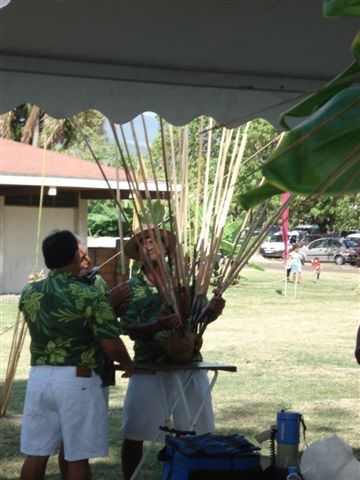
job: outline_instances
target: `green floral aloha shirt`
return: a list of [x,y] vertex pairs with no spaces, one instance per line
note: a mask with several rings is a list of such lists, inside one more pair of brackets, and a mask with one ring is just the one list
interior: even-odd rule
[[[128,285],[131,291],[131,301],[126,312],[121,318],[120,325],[122,334],[128,335],[127,327],[133,323],[139,322],[145,324],[150,324],[157,321],[163,302],[156,287],[149,283],[142,272],[135,275],[128,281]],[[170,336],[174,334],[174,330],[162,330],[153,335],[150,341],[134,340],[134,362],[167,362],[167,357],[165,351],[162,346],[163,342]],[[200,355],[196,360],[201,361]]]
[[[156,287],[149,283],[145,278],[143,272],[135,275],[128,281],[128,285],[131,291],[131,301],[125,314],[121,317],[120,326],[122,334],[128,335],[127,325],[138,322],[145,324],[150,324],[157,321],[163,302]],[[166,355],[161,345],[162,341],[166,339],[173,331],[163,330],[154,334],[153,339],[148,341],[138,340],[134,340],[134,362],[162,362],[166,360]]]
[[95,288],[85,284],[72,274],[50,271],[46,279],[32,283],[25,287],[21,295],[19,306],[29,327],[31,338],[30,352],[31,352],[31,366],[42,365],[69,366],[83,365],[90,367],[100,374],[104,381],[106,377],[105,366],[107,359],[99,344],[101,340],[118,338],[120,331],[119,324],[106,297]]

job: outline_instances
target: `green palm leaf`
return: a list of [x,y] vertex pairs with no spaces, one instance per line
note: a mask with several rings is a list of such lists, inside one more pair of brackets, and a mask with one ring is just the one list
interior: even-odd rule
[[341,91],[310,117],[288,133],[279,147],[275,150],[268,163],[263,167],[262,172],[267,181],[263,186],[240,197],[240,201],[245,208],[249,208],[276,194],[287,191],[299,194],[308,195],[320,194],[335,195],[360,192],[360,87],[350,87]]
[[[353,63],[321,89],[317,92],[311,95],[304,100],[285,112],[281,115],[279,121],[281,125],[285,130],[289,130],[289,127],[285,120],[286,117],[294,117],[296,118],[309,116],[327,103],[333,97],[342,90],[350,86],[356,81],[360,79],[360,63],[354,61]],[[355,43],[356,55],[357,51],[359,39]]]
[[356,16],[360,16],[360,0],[324,0],[323,7],[323,12],[324,16],[333,17]]

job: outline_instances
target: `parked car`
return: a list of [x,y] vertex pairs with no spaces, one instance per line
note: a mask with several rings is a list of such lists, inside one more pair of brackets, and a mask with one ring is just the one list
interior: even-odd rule
[[352,239],[360,239],[360,233],[352,233],[348,235],[347,234],[346,239],[354,240]]
[[[272,258],[282,258],[285,248],[281,232],[277,232],[269,236],[265,242],[261,244],[260,249],[260,254],[265,257]],[[288,246],[289,248],[296,243],[299,243],[303,237],[303,233],[296,231],[292,231],[288,233]]]
[[305,246],[301,247],[300,252],[303,257],[304,261],[310,261],[317,256],[321,262],[334,262],[339,265],[342,265],[347,262],[350,263],[355,263],[356,259],[360,252],[360,249],[354,241],[335,237],[326,237],[314,241]]
[[307,245],[313,241],[319,239],[324,238],[328,235],[319,233],[315,234],[311,234],[307,233],[303,238],[301,241],[301,246]]
[[295,231],[299,231],[305,234],[319,234],[320,232],[320,228],[318,225],[314,224],[301,224],[296,226],[292,229]]

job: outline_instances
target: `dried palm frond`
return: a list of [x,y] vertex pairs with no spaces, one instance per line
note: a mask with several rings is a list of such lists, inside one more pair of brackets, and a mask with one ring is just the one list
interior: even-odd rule
[[12,124],[14,120],[15,116],[14,111],[10,111],[2,115],[0,115],[0,137],[7,139],[12,139],[13,134],[12,133]]
[[33,142],[34,136],[38,135],[41,111],[39,107],[35,105],[31,105],[29,113],[27,117],[25,125],[22,132],[21,143],[29,144]]
[[[131,139],[127,138],[124,127],[110,122],[122,167],[126,176],[140,233],[134,237],[138,243],[148,234],[154,242],[157,259],[157,269],[145,258],[145,264],[155,279],[156,285],[163,300],[182,320],[182,326],[173,339],[169,341],[166,347],[169,351],[177,350],[177,359],[190,358],[207,326],[212,320],[212,316],[206,306],[210,282],[220,249],[224,229],[229,213],[234,191],[242,166],[246,161],[244,155],[250,123],[235,130],[222,129],[220,140],[214,142],[212,132],[213,122],[211,118],[205,132],[203,118],[198,138],[191,136],[189,126],[175,128],[161,119],[160,126],[162,147],[161,159],[155,164],[153,152],[148,140],[145,117],[142,117],[142,126],[146,140],[147,156],[142,153],[134,123],[130,123]],[[236,238],[225,269],[220,277],[216,295],[221,295],[232,282],[254,253],[271,225],[281,214],[282,208],[268,221],[254,242],[253,237],[254,231],[261,226],[266,205],[244,216],[239,234]],[[165,228],[174,235],[176,244],[174,250],[170,252],[163,246],[161,233]],[[168,216],[159,219],[153,201],[165,203]],[[195,165],[191,163],[189,144],[193,145],[198,139],[198,156],[195,160]],[[130,154],[129,142],[135,144],[135,154]],[[211,171],[211,159],[216,158],[215,172]],[[160,182],[166,185],[165,199],[160,188]],[[240,234],[244,236],[240,249],[237,244]],[[195,178],[189,177],[190,165]]]

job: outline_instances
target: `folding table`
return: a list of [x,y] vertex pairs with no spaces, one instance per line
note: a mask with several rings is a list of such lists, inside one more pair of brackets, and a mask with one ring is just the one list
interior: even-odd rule
[[[159,373],[170,372],[174,374],[175,381],[179,389],[179,394],[169,406],[166,396],[162,376],[160,376],[160,385],[162,393],[163,405],[166,422],[165,426],[169,432],[172,432],[172,423],[171,417],[174,410],[180,401],[183,403],[188,422],[188,430],[195,433],[195,425],[213,389],[217,379],[219,371],[236,372],[236,367],[231,365],[220,365],[203,362],[193,362],[184,364],[168,363],[142,363],[136,364],[134,375],[139,374],[146,374],[155,375]],[[186,391],[191,379],[191,374],[201,370],[214,373],[211,380],[197,411],[193,416],[191,415],[187,398]],[[159,432],[153,440],[145,452],[140,462],[130,480],[135,480],[140,472],[142,467],[146,460],[154,443],[158,440],[162,432],[159,424]],[[191,373],[184,382],[180,373],[185,371]],[[115,369],[122,369],[116,366]]]

